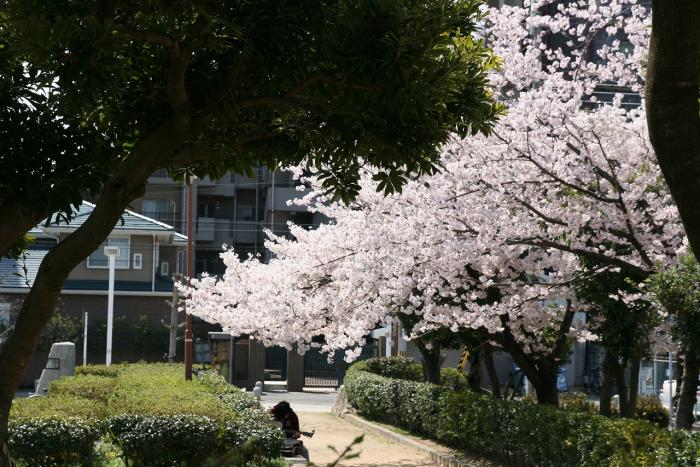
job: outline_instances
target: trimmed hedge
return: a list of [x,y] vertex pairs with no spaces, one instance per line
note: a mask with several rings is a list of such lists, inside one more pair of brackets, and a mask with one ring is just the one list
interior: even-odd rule
[[15,400],[11,414],[10,447],[14,457],[28,465],[91,465],[96,455],[95,442],[103,436],[121,449],[121,455],[129,465],[201,465],[208,457],[221,454],[245,444],[247,453],[261,466],[265,458],[278,458],[283,440],[283,433],[273,425],[270,415],[261,409],[254,397],[229,384],[218,374],[202,371],[194,381],[184,381],[182,365],[150,364],[135,364],[110,367],[84,367],[78,376],[53,381],[46,397]]
[[49,388],[49,392],[52,396],[61,395],[77,397],[99,402],[106,403],[116,388],[118,382],[117,378],[87,374],[85,375],[79,375],[69,378],[61,378],[50,383]]
[[[382,357],[372,358],[355,363],[352,367],[365,371],[389,378],[406,380],[420,382],[424,382],[424,372],[421,364],[416,362],[411,358],[403,356],[393,356],[391,357]],[[454,390],[463,390],[469,388],[468,380],[465,374],[454,368],[441,368],[441,385]]]
[[29,466],[41,466],[45,467],[77,465],[91,465],[96,456],[95,444],[102,434],[102,428],[101,424],[77,418],[33,418],[35,419],[9,420],[9,444],[10,450],[14,457],[23,461]]
[[96,365],[78,366],[75,370],[76,376],[85,375],[89,375],[109,377],[116,378],[122,370],[126,368],[127,365],[119,364],[109,366],[103,365]]
[[108,416],[108,411],[105,404],[94,400],[90,400],[70,395],[46,396],[39,397],[14,399],[10,415],[10,419],[57,418],[61,419],[69,417],[80,418],[88,420],[102,420]]
[[169,467],[173,465],[200,466],[209,457],[216,454],[218,429],[217,425],[212,419],[203,416],[182,414],[165,416],[122,415],[109,418],[107,427],[113,442],[121,448],[123,458],[129,465],[138,466]]
[[681,435],[658,429],[655,425],[645,420],[611,419],[590,413],[590,406],[578,397],[567,400],[570,410],[541,405],[528,401],[498,400],[468,391],[456,391],[445,387],[405,380],[388,378],[365,371],[367,365],[363,361],[348,370],[344,382],[349,402],[365,417],[396,425],[441,442],[451,447],[510,465],[527,466],[551,465],[556,466],[576,465],[581,466],[695,466],[700,452],[700,434]]

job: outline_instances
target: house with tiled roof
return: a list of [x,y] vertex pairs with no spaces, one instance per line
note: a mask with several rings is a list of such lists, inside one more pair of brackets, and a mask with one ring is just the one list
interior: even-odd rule
[[[174,275],[185,272],[185,253],[187,238],[170,225],[131,211],[127,210],[103,244],[73,270],[64,284],[57,312],[71,323],[83,324],[84,313],[88,313],[88,361],[103,362],[103,340],[107,309],[108,277],[108,259],[104,254],[104,246],[119,246],[115,270],[115,333],[124,332],[126,337],[120,341],[115,338],[114,361],[148,359],[160,359],[167,350],[167,331],[160,321],[169,322]],[[65,219],[51,219],[38,224],[29,234],[32,240],[24,254],[18,259],[3,258],[0,262],[0,309],[6,323],[11,323],[34,280],[42,260],[53,247],[73,232],[90,216],[95,205],[84,201],[68,223]],[[36,372],[30,369],[28,379]]]

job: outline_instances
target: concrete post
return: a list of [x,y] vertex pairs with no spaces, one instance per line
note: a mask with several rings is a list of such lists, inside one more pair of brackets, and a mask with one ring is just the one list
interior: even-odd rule
[[252,390],[256,381],[265,381],[265,354],[266,348],[262,343],[254,340],[250,340],[249,353],[249,363],[248,380],[245,389]]
[[298,354],[297,350],[289,350],[287,357],[287,391],[302,391],[305,385],[304,368],[304,356]]

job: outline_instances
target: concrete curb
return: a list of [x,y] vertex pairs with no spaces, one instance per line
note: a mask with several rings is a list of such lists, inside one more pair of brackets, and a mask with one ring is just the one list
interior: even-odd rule
[[344,413],[341,418],[361,428],[383,438],[402,444],[407,445],[424,452],[430,456],[431,461],[442,467],[472,467],[475,465],[468,461],[457,458],[449,454],[441,452],[431,447],[400,434],[366,420],[358,416],[348,413]]

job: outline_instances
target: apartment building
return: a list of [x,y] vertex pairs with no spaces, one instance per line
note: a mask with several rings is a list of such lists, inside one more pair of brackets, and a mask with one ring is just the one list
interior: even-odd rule
[[[307,212],[305,208],[286,203],[304,194],[296,189],[299,184],[288,171],[270,171],[265,165],[254,168],[252,177],[232,173],[228,173],[216,180],[207,177],[193,182],[193,217],[194,267],[195,273],[223,274],[225,268],[219,257],[223,245],[234,248],[240,255],[259,254],[265,257],[264,229],[271,229],[275,234],[289,235],[288,221],[311,228],[321,223],[320,215]],[[157,172],[150,178],[144,197],[132,203],[132,208],[141,214],[174,226],[181,233],[186,233],[187,211],[187,190],[183,183],[173,180],[165,169]]]

